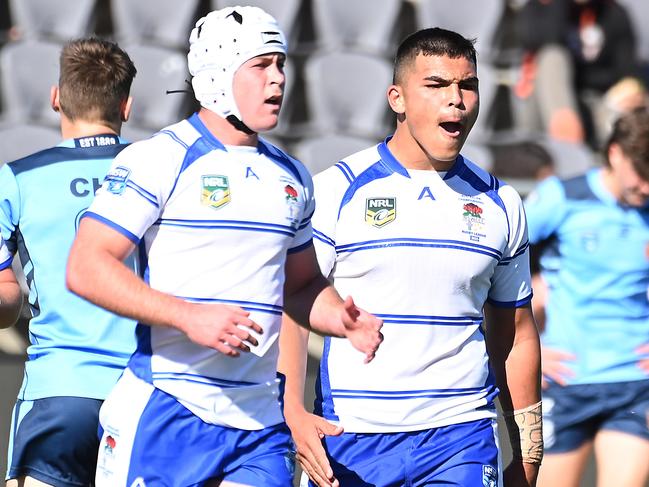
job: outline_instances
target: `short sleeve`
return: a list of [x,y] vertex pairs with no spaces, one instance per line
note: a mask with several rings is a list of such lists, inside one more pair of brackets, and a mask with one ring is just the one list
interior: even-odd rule
[[174,147],[161,141],[158,136],[141,142],[135,143],[123,150],[115,159],[103,183],[85,216],[94,218],[112,227],[137,244],[147,230],[159,217],[176,181],[183,156],[172,158],[176,151]]
[[502,199],[507,216],[509,237],[507,245],[493,275],[488,300],[492,305],[500,307],[519,307],[528,304],[532,297],[529,254],[529,247],[526,217],[522,202],[517,192],[510,186],[505,185],[500,188],[499,195]]
[[525,211],[527,216],[529,232],[529,239],[531,244],[536,244],[548,238],[556,231],[564,217],[565,211],[565,193],[562,185],[559,179],[555,177],[550,177],[541,183],[525,200]]
[[314,180],[317,203],[313,218],[314,238],[314,244],[321,271],[327,278],[334,268],[336,259],[336,228],[341,201],[349,183],[337,166],[333,166],[315,176]]
[[315,210],[316,204],[314,196],[314,186],[312,178],[308,171],[300,164],[299,166],[300,176],[302,180],[304,203],[301,217],[297,231],[292,244],[289,249],[289,253],[297,252],[311,245],[313,238],[312,218]]
[[6,164],[0,168],[0,235],[4,238],[6,247],[8,248],[10,253],[15,253],[17,247],[15,231],[21,216],[21,197],[17,181],[13,171],[8,164]]

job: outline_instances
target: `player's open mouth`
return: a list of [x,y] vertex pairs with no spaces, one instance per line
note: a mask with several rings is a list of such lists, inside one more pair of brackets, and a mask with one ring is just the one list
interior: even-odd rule
[[463,127],[462,123],[453,121],[449,121],[445,122],[440,122],[440,126],[449,136],[456,137],[460,136],[463,131]]
[[265,103],[273,105],[280,106],[281,104],[282,97],[280,96],[272,96],[274,97],[269,97],[269,98],[265,100]]

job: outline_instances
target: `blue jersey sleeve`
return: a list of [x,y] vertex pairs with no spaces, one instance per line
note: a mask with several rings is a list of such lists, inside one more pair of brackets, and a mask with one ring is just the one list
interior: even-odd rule
[[528,222],[528,235],[530,244],[536,244],[548,238],[557,230],[565,216],[565,193],[562,185],[559,179],[555,177],[550,177],[539,185],[527,198],[524,204]]
[[0,235],[0,271],[11,266],[13,256],[9,251],[2,237]]
[[20,201],[20,194],[15,176],[9,165],[6,164],[0,168],[0,188],[2,188],[0,195],[0,233],[4,239],[9,250],[12,254],[16,251],[15,230],[18,224],[20,217],[21,206]]

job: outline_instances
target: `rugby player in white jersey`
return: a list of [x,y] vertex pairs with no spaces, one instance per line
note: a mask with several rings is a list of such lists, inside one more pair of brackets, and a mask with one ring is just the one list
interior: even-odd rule
[[1,236],[0,237],[0,328],[5,328],[11,326],[17,321],[22,305],[23,300],[21,290],[11,266],[13,258]]
[[[313,219],[316,251],[321,268],[342,294],[353,294],[360,305],[384,320],[384,341],[374,362],[359,368],[357,352],[336,338],[326,338],[316,393],[315,416],[303,408],[304,374],[308,335],[287,318],[282,328],[280,370],[286,374],[285,414],[297,448],[297,458],[315,486],[422,486],[426,485],[491,486],[521,486],[534,485],[542,454],[540,400],[540,363],[539,338],[530,306],[531,292],[526,221],[519,195],[459,153],[478,115],[479,101],[476,56],[472,41],[446,29],[432,28],[413,33],[401,44],[396,55],[393,85],[387,89],[388,102],[397,119],[395,132],[382,143],[347,157],[314,178],[318,203]],[[514,460],[503,473],[499,459],[495,399],[499,392],[512,441]]]
[[[102,439],[96,478],[96,486],[214,485],[291,486],[292,476],[289,450],[290,434],[281,413],[281,380],[277,375],[278,339],[282,310],[313,330],[349,339],[363,360],[371,361],[381,341],[381,320],[356,307],[351,298],[343,299],[320,273],[312,243],[311,215],[314,209],[312,181],[305,167],[256,135],[276,126],[283,97],[286,42],[274,18],[256,7],[232,7],[212,12],[198,21],[191,34],[188,59],[195,94],[202,107],[196,115],[166,128],[149,139],[132,145],[118,158],[82,223],[68,263],[68,285],[73,291],[106,308],[138,320],[138,347],[126,371],[101,410]],[[139,255],[143,277],[135,278],[120,262],[135,250]]]

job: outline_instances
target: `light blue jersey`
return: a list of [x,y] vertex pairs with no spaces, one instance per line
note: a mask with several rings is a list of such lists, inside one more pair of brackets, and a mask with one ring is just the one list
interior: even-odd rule
[[0,168],[0,230],[11,252],[19,255],[29,287],[29,300],[32,316],[29,327],[30,340],[23,384],[18,399],[29,400],[57,396],[69,396],[104,399],[117,380],[135,347],[134,323],[114,315],[74,295],[65,288],[65,273],[67,258],[81,215],[91,203],[95,191],[101,184],[113,158],[127,145],[115,135],[100,135],[63,141],[60,145],[7,164]]
[[576,375],[567,378],[568,384],[607,383],[647,379],[647,375],[636,364],[641,357],[636,351],[639,346],[649,343],[649,207],[640,208],[622,207],[603,185],[601,168],[565,182],[553,177],[541,184],[525,203],[529,228],[529,239],[531,244],[549,241],[541,260],[542,272],[550,289],[546,310],[546,328],[542,336],[544,346],[574,354],[577,360],[565,363]]

